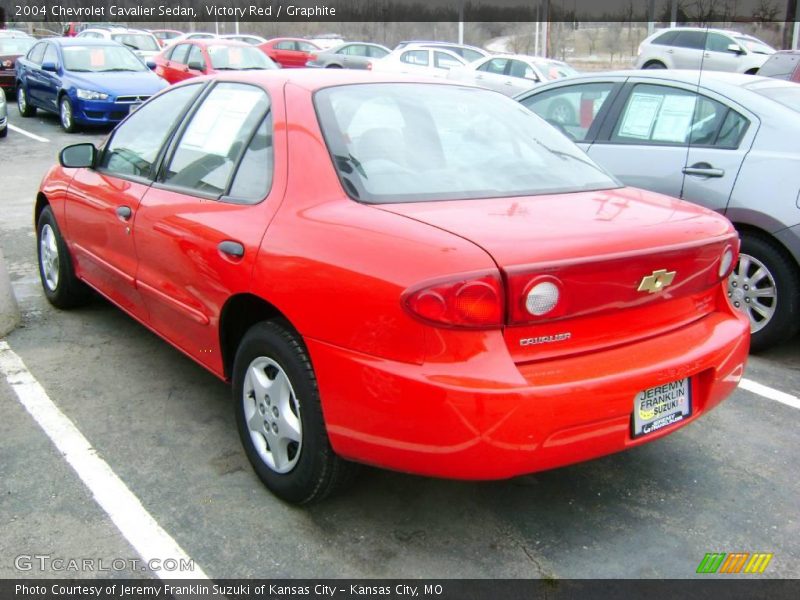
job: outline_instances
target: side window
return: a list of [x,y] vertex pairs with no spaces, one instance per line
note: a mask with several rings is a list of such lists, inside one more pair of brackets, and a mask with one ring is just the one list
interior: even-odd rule
[[512,60],[511,63],[510,76],[520,78],[522,78],[534,81],[539,81],[538,77],[532,68],[527,64],[518,60]]
[[273,129],[272,116],[271,111],[259,126],[251,140],[234,176],[228,196],[235,200],[239,200],[249,204],[256,203],[265,198],[271,186],[273,174],[274,154],[272,133]]
[[295,43],[292,41],[284,41],[276,43],[275,46],[276,49],[285,50],[295,50]]
[[585,141],[589,131],[597,116],[610,97],[610,93],[614,87],[614,82],[603,82],[566,86],[534,95],[522,100],[522,104],[552,124],[565,131],[575,141]]
[[163,183],[207,194],[219,196],[225,192],[234,170],[257,126],[264,118],[269,107],[269,99],[264,91],[254,86],[234,83],[222,83],[215,86],[192,117],[185,129],[162,179]]
[[366,47],[362,45],[355,44],[345,47],[345,54],[353,56],[367,56],[367,51]]
[[205,69],[205,61],[202,52],[198,46],[192,45],[190,52],[189,52],[186,64],[189,65],[193,65],[193,68],[199,65],[202,65],[202,69]]
[[190,50],[192,46],[191,44],[180,44],[175,47],[171,55],[170,56],[170,60],[183,64],[188,64],[188,55]]
[[484,62],[478,69],[478,70],[501,75],[505,73],[506,66],[508,62],[508,59],[497,58]]
[[412,50],[406,52],[401,55],[400,60],[402,62],[414,65],[423,66],[428,66],[428,50]]
[[703,31],[680,31],[671,45],[691,49],[696,49],[701,50],[705,48],[706,33]]
[[296,49],[305,52],[317,52],[320,50],[308,42],[296,42]]
[[664,45],[671,45],[677,36],[679,32],[674,30],[669,30],[652,40],[651,44]]
[[375,46],[368,46],[368,56],[374,58],[382,58],[388,55],[389,53],[388,51],[382,48]]
[[728,52],[728,45],[735,43],[725,36],[717,33],[710,32],[707,37],[706,48],[707,50],[717,52]]
[[58,65],[59,63],[57,50],[53,44],[47,44],[44,56],[41,63],[49,62]]
[[100,162],[99,168],[114,174],[144,177],[150,177],[152,168],[160,150],[176,122],[203,86],[196,84],[177,88],[161,95],[142,106],[117,128],[104,150]]
[[438,51],[434,51],[434,62],[436,68],[445,69],[450,69],[456,67],[462,66],[462,63],[455,58],[447,54]]
[[612,136],[612,141],[640,143],[730,147],[737,147],[748,121],[719,102],[687,90],[644,84],[635,86]]
[[32,62],[39,65],[42,63],[46,47],[49,44],[42,42],[35,45],[28,54],[27,58]]

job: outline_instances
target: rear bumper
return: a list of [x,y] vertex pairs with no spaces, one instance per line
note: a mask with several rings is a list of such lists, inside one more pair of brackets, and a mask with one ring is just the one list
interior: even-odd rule
[[6,91],[11,91],[15,90],[16,86],[16,74],[14,70],[6,70],[4,71],[0,71],[0,86]]
[[[329,435],[334,450],[343,457],[399,471],[459,479],[498,479],[549,469],[606,455],[656,440],[697,419],[734,391],[742,375],[749,347],[749,323],[733,312],[715,312],[700,320],[665,335],[599,352],[520,365],[512,364],[500,335],[483,334],[483,352],[458,365],[451,363],[414,365],[380,359],[306,339],[317,376]],[[691,376],[693,410],[691,417],[641,438],[632,439],[631,424],[634,398],[639,391]],[[509,366],[498,361],[511,363],[516,381],[508,378]]]

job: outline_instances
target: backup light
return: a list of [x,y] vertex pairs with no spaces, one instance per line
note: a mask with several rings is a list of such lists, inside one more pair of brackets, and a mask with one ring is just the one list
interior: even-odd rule
[[560,291],[557,285],[550,281],[544,281],[534,285],[526,295],[525,305],[527,310],[531,315],[538,316],[544,315],[552,311],[558,303],[560,296]]
[[725,248],[720,260],[720,264],[718,273],[720,278],[724,278],[729,275],[734,261],[734,253],[732,248],[729,246]]

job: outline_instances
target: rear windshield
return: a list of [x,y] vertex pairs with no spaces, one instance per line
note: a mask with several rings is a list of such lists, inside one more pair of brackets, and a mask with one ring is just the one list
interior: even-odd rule
[[324,89],[316,93],[315,102],[324,136],[343,185],[352,198],[371,203],[382,203],[505,197],[571,192],[615,188],[621,185],[590,159],[562,133],[514,101],[498,93],[480,89],[436,84],[394,83],[352,85]]
[[762,76],[788,80],[790,79],[798,63],[798,55],[786,54],[776,54],[766,61],[759,70],[758,74]]
[[207,51],[213,68],[216,70],[254,70],[277,69],[275,63],[270,59],[263,52],[256,48],[247,46],[234,46],[222,44],[216,45],[207,46]]

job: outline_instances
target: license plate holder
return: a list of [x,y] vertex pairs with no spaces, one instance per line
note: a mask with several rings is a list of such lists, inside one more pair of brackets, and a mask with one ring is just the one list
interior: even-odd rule
[[639,438],[653,433],[663,428],[684,420],[692,414],[692,394],[691,378],[685,378],[641,391],[635,396],[633,404],[632,437]]

